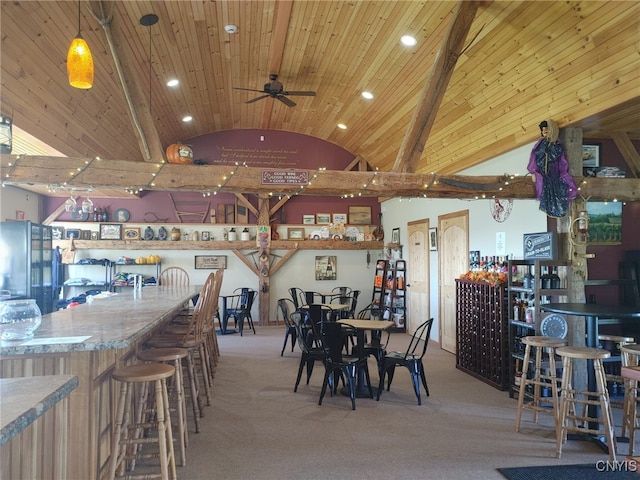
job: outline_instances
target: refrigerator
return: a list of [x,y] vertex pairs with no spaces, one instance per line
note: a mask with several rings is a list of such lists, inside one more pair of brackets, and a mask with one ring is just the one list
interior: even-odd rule
[[0,222],[0,290],[7,290],[11,293],[9,299],[19,299],[28,298],[35,299],[43,315],[54,311],[52,230],[50,226],[46,226],[27,221]]

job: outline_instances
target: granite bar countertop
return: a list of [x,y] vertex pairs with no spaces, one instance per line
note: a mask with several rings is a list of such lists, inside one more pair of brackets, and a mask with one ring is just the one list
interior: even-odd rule
[[51,313],[43,316],[41,326],[36,330],[34,338],[28,341],[0,342],[0,356],[26,355],[80,351],[105,350],[127,348],[177,314],[188,301],[201,291],[201,286],[164,287],[160,286],[148,286],[138,290],[128,289],[109,297],[95,299],[91,302]]
[[0,379],[0,446],[5,444],[21,432],[53,406],[69,395],[78,385],[78,377],[70,375],[50,375],[46,376],[11,378]]

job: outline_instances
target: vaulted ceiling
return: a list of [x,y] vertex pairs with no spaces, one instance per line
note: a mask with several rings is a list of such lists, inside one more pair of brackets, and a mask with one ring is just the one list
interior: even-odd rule
[[[1,108],[19,127],[67,156],[157,162],[157,148],[211,132],[234,129],[275,129],[312,135],[339,145],[381,171],[399,170],[410,155],[404,145],[410,131],[416,136],[409,148],[417,158],[411,172],[453,174],[536,139],[540,120],[552,118],[562,127],[581,126],[589,138],[640,139],[640,2],[575,1],[479,2],[468,31],[454,25],[461,3],[450,1],[203,1],[81,1],[81,30],[94,55],[95,81],[91,90],[77,90],[67,84],[66,52],[78,29],[78,3],[67,1],[1,1]],[[315,96],[290,96],[297,104],[294,108],[272,98],[245,103],[261,94],[233,87],[261,90],[273,72],[286,90],[318,92]],[[160,20],[150,28],[140,25],[141,16],[154,12]],[[399,38],[407,33],[418,39],[415,47],[403,47]],[[177,89],[164,85],[171,77],[181,80]],[[460,47],[452,46],[452,35],[464,35]],[[375,96],[369,101],[360,96],[365,89]],[[237,25],[237,33],[226,33],[227,24]],[[189,124],[181,120],[186,114],[194,118]],[[455,64],[449,79],[446,69]],[[151,145],[151,157],[143,153]]]

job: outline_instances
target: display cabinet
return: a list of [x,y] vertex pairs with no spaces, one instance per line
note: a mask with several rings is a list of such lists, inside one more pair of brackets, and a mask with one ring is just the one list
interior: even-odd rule
[[456,313],[457,333],[456,368],[465,372],[501,390],[507,390],[509,383],[508,360],[508,341],[505,285],[494,285],[487,282],[456,279]]
[[376,263],[376,271],[374,277],[374,285],[372,295],[372,303],[379,306],[381,311],[380,318],[387,320],[395,321],[395,327],[391,330],[397,332],[402,332],[406,331],[406,320],[407,316],[406,299],[406,261],[402,260],[389,261],[385,260],[378,260]]
[[568,291],[566,287],[567,267],[563,262],[546,260],[509,260],[508,265],[507,290],[508,306],[507,310],[509,327],[509,340],[510,370],[509,393],[510,397],[514,397],[518,391],[519,384],[518,379],[522,369],[522,364],[524,357],[524,346],[520,339],[525,336],[540,334],[540,327],[542,320],[549,314],[543,314],[540,309],[540,305],[552,302],[567,301]]
[[[63,287],[62,297],[67,298],[72,289],[90,289],[105,290],[109,291],[111,288],[111,281],[113,277],[114,266],[114,262],[105,259],[94,263],[87,263],[65,264],[66,271],[65,280]],[[85,272],[90,272],[91,278],[83,277],[75,274],[80,271]]]

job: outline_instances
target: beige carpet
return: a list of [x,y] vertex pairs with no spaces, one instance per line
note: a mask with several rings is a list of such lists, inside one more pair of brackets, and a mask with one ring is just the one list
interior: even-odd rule
[[[427,352],[425,364],[431,397],[423,397],[423,405],[418,407],[407,370],[397,370],[391,392],[384,392],[380,400],[357,399],[357,410],[351,411],[349,397],[325,397],[322,407],[317,405],[323,372],[321,364],[316,366],[309,385],[302,384],[295,394],[293,390],[299,359],[299,349],[292,353],[289,346],[284,357],[280,356],[285,327],[262,327],[254,334],[222,336],[218,338],[222,354],[214,382],[213,405],[206,407],[200,435],[191,433],[187,467],[178,467],[178,477],[184,479],[265,479],[397,479],[504,479],[495,469],[501,467],[594,463],[606,459],[605,453],[592,443],[572,440],[565,445],[562,459],[555,458],[555,446],[550,417],[544,416],[539,425],[532,424],[530,412],[524,414],[521,434],[514,431],[515,401],[505,392],[499,391],[455,369],[455,357],[431,345]],[[402,351],[410,338],[403,334],[393,334],[390,347]],[[378,383],[377,372],[371,359],[372,382]],[[627,445],[622,444],[620,449],[626,454]]]

